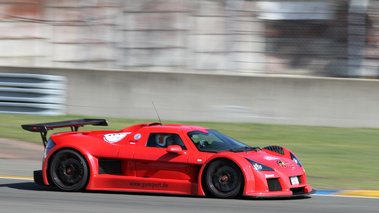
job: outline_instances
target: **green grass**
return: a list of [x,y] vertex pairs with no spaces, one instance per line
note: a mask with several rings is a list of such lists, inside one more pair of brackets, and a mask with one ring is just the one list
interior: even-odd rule
[[[182,123],[202,126],[215,129],[238,140],[250,145],[263,147],[269,145],[280,145],[289,148],[299,157],[305,168],[308,176],[308,181],[315,189],[362,189],[379,190],[379,129],[361,128],[311,127],[307,126],[273,125],[246,123],[224,123],[202,122],[164,122],[167,123]],[[23,124],[58,121],[64,120],[84,118],[83,116],[32,116],[22,115],[0,114],[0,138],[9,138],[36,143],[42,143],[39,134],[22,130],[20,125]],[[109,125],[108,127],[101,127],[87,126],[82,128],[86,130],[103,129],[113,129],[117,130],[135,124],[147,122],[154,122],[157,120],[138,120],[111,118],[107,118]],[[60,129],[58,131],[64,131]]]

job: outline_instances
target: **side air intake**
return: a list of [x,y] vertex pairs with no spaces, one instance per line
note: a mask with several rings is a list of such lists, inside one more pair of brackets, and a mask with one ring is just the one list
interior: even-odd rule
[[99,169],[99,174],[106,174],[121,175],[121,160],[103,159],[99,159],[99,165],[98,163]]
[[263,149],[267,149],[267,150],[271,151],[284,155],[284,151],[282,147],[278,146],[266,146],[268,147],[264,147]]

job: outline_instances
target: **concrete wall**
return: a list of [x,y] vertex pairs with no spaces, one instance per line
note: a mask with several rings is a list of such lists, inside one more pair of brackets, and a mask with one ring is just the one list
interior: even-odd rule
[[157,119],[152,103],[153,100],[162,120],[215,121],[248,122],[279,124],[314,125],[352,127],[379,127],[379,115],[378,111],[379,101],[379,80],[346,79],[282,77],[274,76],[251,76],[179,73],[145,72],[138,71],[73,69],[6,67],[0,67],[0,72],[9,73],[26,73],[45,74],[66,76],[68,86],[67,113],[90,116],[105,116],[131,118]]

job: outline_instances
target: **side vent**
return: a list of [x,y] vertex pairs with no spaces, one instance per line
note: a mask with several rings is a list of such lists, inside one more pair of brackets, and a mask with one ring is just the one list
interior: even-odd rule
[[99,174],[106,174],[121,175],[121,160],[103,159],[99,159]]
[[266,146],[268,147],[264,147],[263,149],[267,149],[267,150],[271,151],[284,155],[284,151],[282,147],[278,146]]

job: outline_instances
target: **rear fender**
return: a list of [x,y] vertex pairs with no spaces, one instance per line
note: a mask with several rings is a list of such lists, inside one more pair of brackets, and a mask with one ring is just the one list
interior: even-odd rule
[[70,135],[52,136],[52,140],[56,143],[57,148],[65,147],[69,147],[76,150],[80,151],[84,155],[90,155],[95,156],[101,158],[116,158],[118,154],[120,148],[120,144],[124,144],[125,138],[117,143],[109,143],[104,140],[103,137],[98,137],[89,135],[75,134],[68,134]]
[[98,163],[97,158],[96,158],[89,154],[90,153],[86,150],[77,149],[72,147],[68,147],[62,146],[63,147],[58,147],[52,151],[48,158],[46,158],[44,162],[42,171],[43,179],[45,185],[51,185],[50,182],[51,180],[48,174],[49,168],[50,163],[56,153],[61,150],[66,149],[70,149],[79,152],[86,160],[87,164],[89,167],[89,181],[90,183],[93,175],[98,173],[98,169],[97,167]]
[[88,186],[92,183],[93,176],[98,174],[98,157],[109,158],[116,158],[118,153],[119,147],[113,145],[109,146],[103,141],[94,139],[93,137],[89,137],[84,135],[77,134],[71,135],[73,134],[60,137],[51,136],[56,145],[47,156],[43,164],[43,168],[42,172],[45,185],[50,185],[50,181],[48,175],[49,164],[54,155],[60,150],[65,149],[71,149],[79,152],[86,160],[89,167],[89,181]]

